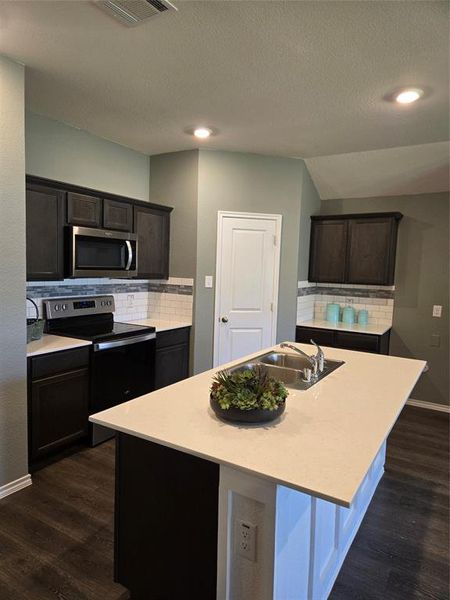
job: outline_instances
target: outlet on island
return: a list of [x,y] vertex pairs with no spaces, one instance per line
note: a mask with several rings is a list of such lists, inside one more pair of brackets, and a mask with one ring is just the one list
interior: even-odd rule
[[257,526],[246,521],[236,520],[235,523],[235,553],[253,562],[256,562],[256,546]]

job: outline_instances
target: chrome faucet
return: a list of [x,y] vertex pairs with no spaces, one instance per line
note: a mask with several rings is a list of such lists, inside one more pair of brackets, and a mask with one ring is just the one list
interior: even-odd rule
[[300,354],[306,358],[310,363],[312,367],[312,375],[315,380],[318,377],[319,373],[323,373],[325,357],[324,359],[324,353],[320,346],[312,340],[310,340],[312,344],[316,347],[317,351],[316,355],[311,356],[301,350],[292,344],[285,342],[281,343],[280,346],[282,348],[288,348]]
[[310,342],[316,347],[317,351],[315,358],[318,364],[318,368],[320,373],[323,372],[325,359],[324,353],[321,347],[315,342],[311,338]]
[[[311,356],[301,350],[292,344],[285,342],[280,344],[280,348],[288,348],[300,354],[308,360],[311,365],[312,369],[312,374],[314,378],[317,378],[319,369],[319,365],[318,361],[315,356]],[[305,375],[306,377],[306,372]]]

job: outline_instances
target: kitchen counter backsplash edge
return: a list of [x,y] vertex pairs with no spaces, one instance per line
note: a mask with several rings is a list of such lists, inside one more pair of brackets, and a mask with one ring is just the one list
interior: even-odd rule
[[[166,280],[132,280],[95,278],[90,279],[67,279],[60,281],[44,282],[27,282],[26,294],[36,302],[41,316],[43,315],[43,299],[59,297],[78,297],[110,294],[114,295],[116,305],[115,320],[127,322],[140,319],[185,320],[192,321],[193,289],[194,282],[192,278],[170,278]],[[35,308],[27,301],[27,318],[35,318]]]
[[326,320],[326,307],[328,303],[337,303],[342,306],[352,306],[356,313],[356,320],[360,310],[368,310],[368,326],[392,327],[395,292],[395,286],[360,285],[348,284],[319,284],[307,281],[299,281],[297,295],[297,325],[313,320],[320,321]]

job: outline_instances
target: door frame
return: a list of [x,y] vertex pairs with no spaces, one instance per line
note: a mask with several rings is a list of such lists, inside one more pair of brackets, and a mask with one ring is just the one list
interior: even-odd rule
[[217,218],[216,266],[215,271],[215,300],[213,338],[213,367],[218,366],[219,342],[219,326],[220,310],[221,284],[222,243],[223,239],[222,230],[222,225],[225,218],[238,218],[267,221],[268,220],[275,221],[276,229],[276,244],[274,281],[273,279],[275,296],[273,300],[272,321],[272,337],[271,344],[276,344],[277,327],[278,305],[281,253],[282,215],[278,214],[258,213],[230,211],[218,211]]

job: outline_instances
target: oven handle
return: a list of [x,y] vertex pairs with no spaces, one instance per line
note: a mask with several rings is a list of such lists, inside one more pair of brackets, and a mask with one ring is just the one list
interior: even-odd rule
[[125,269],[127,271],[129,271],[132,263],[133,257],[133,251],[131,243],[129,240],[127,240],[125,241],[128,251],[128,260]]
[[117,348],[124,346],[138,343],[154,339],[156,338],[156,334],[153,332],[146,334],[132,337],[114,341],[109,341],[97,343],[94,344],[93,347],[94,352],[112,349]]

